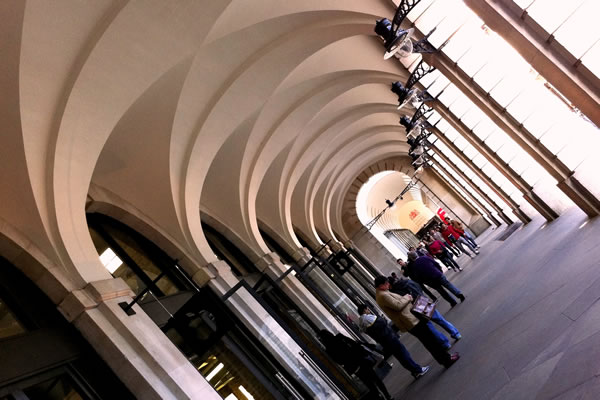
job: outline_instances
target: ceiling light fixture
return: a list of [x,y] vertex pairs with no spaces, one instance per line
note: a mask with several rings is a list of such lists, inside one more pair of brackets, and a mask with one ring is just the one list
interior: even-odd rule
[[400,57],[406,57],[413,53],[431,53],[437,51],[427,40],[435,28],[427,35],[422,39],[413,43],[410,37],[413,33],[415,29],[411,28],[405,30],[400,28],[401,23],[408,14],[421,0],[402,0],[400,3],[392,20],[385,18],[376,21],[374,30],[378,35],[384,39],[384,44],[386,51],[384,55],[384,59],[388,59],[396,55]]

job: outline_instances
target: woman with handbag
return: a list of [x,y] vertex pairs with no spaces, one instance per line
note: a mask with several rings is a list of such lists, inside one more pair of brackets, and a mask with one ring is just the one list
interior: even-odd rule
[[378,276],[375,280],[376,294],[376,302],[386,314],[402,332],[409,332],[418,339],[431,354],[436,361],[447,368],[454,364],[460,357],[459,353],[450,354],[433,332],[435,329],[430,322],[420,320],[411,313],[412,303],[412,295],[407,295],[401,296],[389,291],[390,285],[386,277],[382,276]]
[[[419,284],[409,279],[398,279],[394,280],[388,277],[388,281],[390,284],[390,291],[401,296],[409,294],[415,299],[419,296],[424,296],[423,292]],[[462,337],[460,333],[456,327],[444,318],[438,310],[435,307],[429,318],[431,322],[439,326],[449,333],[452,338],[456,341],[460,340]],[[434,333],[439,333],[438,339],[443,342],[445,347],[448,349],[452,347],[451,343],[442,333],[435,329]]]

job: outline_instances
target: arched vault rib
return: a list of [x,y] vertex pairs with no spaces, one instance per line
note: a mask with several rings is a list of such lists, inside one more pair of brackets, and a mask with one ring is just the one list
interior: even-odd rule
[[359,191],[363,184],[367,182],[369,178],[377,173],[390,170],[401,172],[410,175],[413,170],[411,166],[411,159],[406,156],[399,156],[390,152],[382,152],[379,158],[363,165],[356,169],[354,174],[348,174],[345,179],[339,181],[332,200],[331,212],[334,230],[346,236],[342,239],[349,240],[363,226],[359,220],[356,211],[356,201]]
[[[270,204],[264,208],[268,209],[277,210],[280,216],[283,229],[293,230],[290,218],[290,203],[293,190],[295,183],[292,185],[290,181],[292,172],[299,171],[298,167],[294,169],[284,166],[296,163],[301,160],[296,161],[289,151],[286,150],[285,157],[281,157],[280,162],[277,168],[271,168],[263,181],[263,187],[270,187],[269,194],[273,193],[272,189],[273,185],[277,187],[277,197],[260,195],[257,201]],[[362,118],[372,115],[382,108],[389,107],[387,104],[367,104],[360,106],[356,105],[335,113],[324,113],[323,121],[316,124],[315,128],[306,127],[301,134],[319,139],[323,145],[317,146],[312,150],[313,157],[318,156],[321,152],[334,137],[348,125]],[[306,146],[303,151],[295,151],[296,158],[308,153],[310,146]],[[395,123],[396,118],[394,113],[393,119]],[[290,147],[296,145],[295,141]],[[266,191],[262,187],[261,192]],[[296,175],[295,180],[300,178]],[[306,142],[309,140],[305,139],[302,141]],[[287,170],[291,171],[286,175]]]
[[154,6],[144,2],[132,2],[124,6],[97,40],[81,68],[64,102],[64,112],[55,114],[59,121],[56,133],[51,132],[51,149],[47,159],[48,169],[51,173],[51,187],[48,191],[49,213],[56,213],[51,218],[56,225],[60,242],[64,244],[63,262],[75,276],[81,276],[84,282],[108,278],[108,274],[98,261],[94,247],[90,245],[84,213],[84,206],[88,188],[97,159],[109,135],[118,121],[135,100],[169,69],[198,49],[198,39],[217,16],[205,14],[202,5],[188,4],[186,8],[170,5]]
[[[185,208],[185,222],[191,235],[200,246],[206,246],[197,215],[197,206],[208,169],[219,149],[233,132],[238,132],[243,138],[244,132],[236,129],[243,123],[247,123],[260,108],[278,86],[281,80],[302,60],[319,49],[344,37],[364,32],[367,23],[361,24],[365,16],[353,14],[341,13],[338,17],[324,23],[321,21],[306,25],[298,22],[299,16],[287,16],[279,21],[267,21],[279,31],[283,27],[289,30],[282,34],[278,32],[270,42],[264,39],[266,26],[252,27],[264,34],[259,36],[262,45],[257,49],[233,71],[231,77],[227,78],[212,98],[206,99],[205,113],[195,120],[193,137],[189,149],[182,186]],[[249,225],[248,217],[235,220],[228,220],[227,224],[259,251],[268,251],[258,232],[255,218]],[[227,219],[230,212],[215,194],[200,201],[212,211]],[[221,179],[240,182],[240,169],[229,168]],[[249,32],[241,32],[235,35],[237,40],[244,38],[247,46],[251,44],[247,38],[258,36]],[[225,44],[215,43],[215,48],[221,52]],[[315,18],[314,13],[308,13],[305,17]],[[241,194],[239,190],[234,195],[239,198]]]
[[344,175],[352,172],[351,164],[359,162],[364,159],[368,159],[370,151],[380,149],[395,148],[398,154],[406,154],[408,147],[395,133],[386,132],[379,134],[370,140],[364,139],[365,142],[373,142],[366,146],[355,146],[355,153],[349,152],[351,162],[344,166],[339,165],[329,179],[325,179],[318,189],[315,192],[315,196],[313,202],[313,216],[315,223],[320,230],[327,233],[330,237],[334,237],[331,225],[331,207],[333,194],[335,193],[335,186],[338,181],[343,180]]
[[[373,146],[380,146],[381,141],[390,142],[400,142],[404,147],[401,154],[406,154],[408,150],[408,146],[404,141],[404,135],[397,132],[394,126],[375,126],[359,132],[354,141],[330,157],[324,165],[315,164],[311,171],[311,176],[314,180],[309,180],[305,188],[298,188],[300,193],[304,192],[304,200],[305,204],[316,204],[319,211],[314,214],[319,217],[317,224],[322,230],[326,228],[331,231],[330,217],[329,217],[331,197],[333,193],[333,189],[338,179],[344,179],[343,173],[349,169],[349,164],[353,163],[360,154],[367,149]],[[336,178],[327,179],[320,171],[328,171],[332,169],[335,173]],[[317,196],[317,191],[321,191],[321,196]]]
[[[364,159],[369,156],[372,151],[381,147],[389,146],[399,152],[406,152],[406,146],[401,142],[397,136],[384,133],[370,139],[363,139],[362,142],[366,144],[356,146],[346,152],[349,158],[342,165],[338,165],[331,176],[330,180],[334,182],[342,176],[355,168],[354,165],[359,164]],[[319,211],[315,211],[315,203],[314,201],[305,206],[305,196],[297,191],[292,199],[293,203],[290,201],[290,206],[293,213],[294,224],[303,228],[305,233],[311,232],[314,226],[314,214]],[[299,187],[306,187],[301,182]],[[308,177],[310,172],[307,172],[304,176]],[[323,182],[329,182],[328,179]]]

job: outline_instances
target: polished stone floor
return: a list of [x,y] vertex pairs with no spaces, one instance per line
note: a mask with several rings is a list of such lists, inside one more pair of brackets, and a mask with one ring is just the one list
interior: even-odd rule
[[483,233],[481,254],[472,260],[465,256],[459,257],[459,263],[466,268],[460,273],[448,272],[447,277],[467,295],[466,301],[452,309],[442,300],[440,311],[462,332],[463,338],[452,349],[461,353],[462,358],[448,370],[435,363],[421,345],[409,334],[402,335],[402,340],[418,363],[431,365],[433,370],[416,382],[395,361],[393,371],[384,379],[395,399],[414,400],[488,400],[539,400],[543,399],[566,400],[600,400],[600,279],[600,218],[589,220],[579,210],[571,209],[557,220],[546,225],[540,218],[516,231],[504,241],[494,240],[502,234],[503,227]]

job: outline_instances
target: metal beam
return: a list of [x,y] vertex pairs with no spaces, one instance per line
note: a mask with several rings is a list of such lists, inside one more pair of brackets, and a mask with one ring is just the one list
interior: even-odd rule
[[513,213],[525,224],[529,223],[532,219],[520,209],[519,204],[512,198],[498,185],[478,167],[451,141],[435,126],[431,130],[441,142],[442,142],[462,160],[466,165],[470,166],[474,173],[491,188],[491,190],[510,206]]
[[[598,126],[600,126],[600,79],[554,39],[553,34],[547,32],[532,18],[511,0],[465,0],[466,5],[470,7],[490,28],[501,36],[538,72],[576,107]],[[562,10],[554,10],[556,14]]]
[[433,144],[429,147],[435,151],[437,155],[451,167],[454,173],[461,177],[464,180],[469,183],[473,190],[480,196],[486,200],[496,211],[501,218],[509,225],[514,222],[505,214],[501,207],[497,204],[480,188],[459,168],[442,152]]

